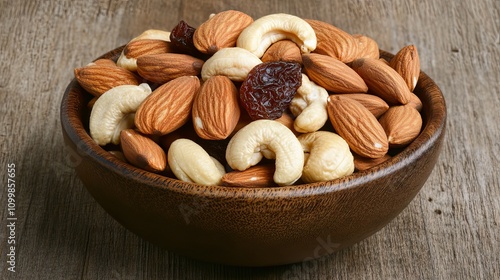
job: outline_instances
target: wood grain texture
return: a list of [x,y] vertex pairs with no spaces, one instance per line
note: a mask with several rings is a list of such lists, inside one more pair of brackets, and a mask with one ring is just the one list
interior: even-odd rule
[[[500,182],[498,173],[500,153],[500,82],[500,3],[494,0],[438,1],[313,1],[122,1],[12,1],[0,0],[0,134],[2,186],[0,190],[0,276],[5,279],[306,279],[500,279]],[[100,208],[82,186],[72,167],[79,158],[63,145],[59,119],[59,105],[63,92],[73,75],[73,68],[85,65],[96,57],[126,42],[148,28],[171,29],[181,18],[196,27],[212,13],[227,9],[241,10],[255,18],[269,13],[284,12],[327,21],[351,33],[362,33],[374,38],[382,49],[395,53],[403,46],[413,43],[418,48],[423,71],[435,80],[445,95],[448,108],[448,129],[440,160],[423,189],[405,211],[380,232],[348,249],[314,261],[284,266],[255,269],[224,266],[200,262],[170,253],[140,239],[122,227]],[[16,163],[16,273],[7,272],[6,255],[8,251],[6,169],[8,163]]]

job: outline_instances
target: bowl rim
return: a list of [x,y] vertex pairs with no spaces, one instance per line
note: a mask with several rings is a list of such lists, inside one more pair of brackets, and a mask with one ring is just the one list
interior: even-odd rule
[[[355,172],[351,175],[329,181],[278,187],[257,187],[253,188],[218,186],[206,186],[182,181],[140,169],[120,160],[95,143],[86,131],[84,126],[75,109],[83,104],[75,104],[77,96],[83,90],[74,77],[65,89],[60,107],[60,119],[63,132],[72,143],[76,146],[78,154],[83,157],[89,157],[104,168],[139,184],[154,188],[167,190],[190,195],[212,197],[231,197],[260,198],[264,197],[285,198],[319,195],[336,191],[361,187],[367,182],[388,176],[410,164],[423,155],[426,150],[444,135],[447,115],[445,99],[439,87],[428,75],[421,71],[417,85],[414,92],[421,92],[427,100],[421,102],[431,104],[430,108],[426,107],[422,109],[427,116],[426,121],[418,137],[400,152],[386,161],[367,170]],[[95,59],[106,58],[116,59],[126,45],[123,45],[104,54]],[[380,49],[380,57],[388,59],[392,58],[393,54]]]

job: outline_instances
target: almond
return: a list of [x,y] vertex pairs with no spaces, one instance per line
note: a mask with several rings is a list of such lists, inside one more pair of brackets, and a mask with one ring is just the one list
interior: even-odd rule
[[410,91],[413,91],[418,81],[420,73],[420,64],[419,57],[417,49],[414,45],[410,45],[404,47],[390,60],[389,65],[399,73],[406,83]]
[[379,60],[384,63],[384,64],[389,65],[389,62],[384,58],[380,57]]
[[146,55],[167,53],[171,52],[173,48],[172,49],[171,43],[163,40],[149,39],[141,39],[135,40],[129,42],[124,48],[123,53],[127,58],[138,58],[139,56]]
[[250,116],[246,110],[240,110],[240,117],[236,126],[231,136],[232,136],[241,129],[253,121],[253,120]]
[[253,18],[243,12],[232,10],[228,10],[216,14],[212,16],[198,27],[194,33],[193,38],[193,42],[196,48],[203,53],[212,54],[223,48],[236,46],[236,42],[239,35],[242,31],[244,29],[253,22]]
[[292,114],[287,111],[285,111],[280,118],[275,119],[275,121],[279,122],[287,127],[297,136],[301,134],[295,130],[294,125],[295,120]]
[[166,169],[167,162],[166,155],[162,148],[151,139],[139,133],[132,129],[121,130],[120,137],[120,141],[123,153],[127,161],[133,165],[142,169],[153,172],[160,172]]
[[252,188],[279,186],[274,182],[273,177],[275,170],[274,165],[266,164],[268,165],[257,165],[249,168],[243,171],[234,171],[226,173],[222,178],[222,185],[226,186],[239,187],[248,187],[246,188],[254,187]]
[[305,72],[311,80],[327,90],[337,93],[354,93],[367,92],[368,88],[366,84],[361,77],[357,73],[344,63],[339,60],[329,56],[315,53],[311,53],[309,54],[303,54],[302,59]]
[[392,157],[391,156],[387,154],[379,158],[374,158],[376,159],[362,157],[356,154],[353,154],[354,158],[354,161],[355,169],[359,171],[363,171],[378,165],[390,159]]
[[151,82],[162,84],[179,77],[186,76],[195,76],[199,75],[204,62],[202,60],[189,55],[172,53],[164,53],[160,54],[144,55],[137,58],[137,71],[140,76]]
[[314,52],[330,56],[335,58],[347,64],[357,58],[358,50],[358,41],[350,34],[328,23],[317,20],[306,19],[306,22],[310,24],[316,34],[317,40],[317,45]]
[[273,44],[269,47],[261,58],[262,62],[275,61],[281,61],[294,62],[302,64],[302,57],[300,48],[293,42],[289,40],[282,40]]
[[369,90],[386,101],[390,105],[404,104],[408,103],[411,97],[411,93],[402,77],[391,67],[378,59],[368,58],[360,58],[352,62],[351,66],[354,71],[359,74],[368,86]]
[[377,118],[378,118],[383,114],[389,109],[389,106],[384,100],[377,96],[370,94],[363,93],[360,93],[356,94],[347,94],[341,95],[348,98],[352,98],[360,103],[365,107]]
[[390,147],[401,147],[410,144],[419,134],[422,127],[422,119],[420,114],[412,105],[408,104],[407,105],[395,106],[390,107],[389,109],[379,120],[387,136]]
[[150,94],[139,107],[135,116],[135,125],[140,132],[150,135],[164,135],[173,131],[180,127],[188,121],[191,114],[191,109],[195,95],[200,86],[200,82],[197,76],[183,76],[170,81],[159,87]]
[[421,100],[420,99],[415,93],[411,93],[411,97],[409,103],[407,103],[413,106],[416,110],[420,112],[422,108],[423,105]]
[[327,107],[329,118],[335,130],[349,145],[352,150],[359,155],[370,158],[379,158],[385,155],[388,150],[388,142],[384,130],[373,114],[360,103],[353,99],[338,95],[332,95],[328,97]]
[[378,59],[380,55],[378,45],[376,41],[369,37],[361,34],[356,34],[352,35],[356,40],[358,43],[358,52],[355,59],[360,58],[373,58]]
[[131,72],[115,65],[112,65],[108,62],[100,61],[97,63],[92,63],[81,68],[75,68],[74,73],[75,77],[78,82],[86,91],[95,96],[98,97],[110,89],[117,86],[124,85],[138,85],[139,83],[138,78]]
[[236,87],[228,77],[224,76],[213,76],[206,80],[200,88],[194,100],[192,111],[193,126],[196,132],[201,138],[211,140],[217,140],[226,139],[232,132],[238,122],[240,116],[239,99],[239,93]]
[[93,97],[87,104],[87,108],[91,110],[92,110],[93,107],[98,98],[99,97]]
[[112,150],[110,150],[109,153],[113,155],[116,158],[124,162],[128,162],[127,161],[122,151]]
[[104,58],[100,58],[102,59],[98,59],[93,62],[93,64],[106,66],[110,66],[112,67],[117,66],[115,62],[113,60]]

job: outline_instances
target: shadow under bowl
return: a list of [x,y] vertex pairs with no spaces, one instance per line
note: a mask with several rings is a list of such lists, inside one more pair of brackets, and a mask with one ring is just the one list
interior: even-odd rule
[[[423,102],[422,114],[424,122],[421,134],[407,147],[389,160],[373,168],[332,181],[275,188],[237,188],[218,186],[204,186],[183,182],[136,168],[116,158],[93,141],[88,133],[88,102],[91,98],[74,79],[69,85],[62,99],[60,115],[64,139],[66,144],[77,158],[74,165],[76,172],[86,188],[95,199],[109,214],[126,228],[148,241],[182,255],[209,262],[243,266],[265,266],[295,263],[324,256],[352,245],[370,236],[382,228],[399,214],[413,199],[425,183],[437,161],[445,132],[446,120],[446,104],[440,89],[425,73],[421,73],[414,92]],[[116,59],[124,47],[120,47],[100,57]],[[381,50],[381,56],[389,60],[393,55]]]

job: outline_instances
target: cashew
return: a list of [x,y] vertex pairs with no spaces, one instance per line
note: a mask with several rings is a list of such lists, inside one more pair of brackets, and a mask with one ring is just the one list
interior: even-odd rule
[[235,47],[223,48],[218,51],[203,64],[201,71],[201,76],[204,81],[211,77],[211,76],[220,75],[226,76],[233,81],[243,81],[249,73],[251,69],[262,62],[260,59],[246,49]]
[[271,44],[280,40],[289,39],[296,43],[300,48],[302,53],[308,53],[314,50],[316,47],[317,42],[316,35],[312,27],[304,20],[296,16],[285,14],[270,14],[256,20],[242,31],[237,41],[237,47],[245,48],[260,58]]
[[298,138],[304,150],[305,156],[305,163],[302,175],[302,180],[307,183],[332,180],[338,178],[352,174],[354,171],[354,159],[347,143],[343,138],[333,132],[323,131],[314,132],[300,135]]
[[90,135],[97,144],[103,146],[109,143],[119,144],[120,140],[120,134],[121,130],[134,127],[134,118],[135,112],[144,99],[151,93],[151,88],[146,82],[137,86],[133,85],[124,85],[115,87],[107,91],[96,100],[92,108],[89,124]]
[[[161,30],[154,29],[150,29],[145,31],[136,37],[129,41],[129,43],[136,40],[143,39],[150,39],[161,40],[165,41],[170,42],[170,32]],[[116,65],[117,65],[131,71],[136,71],[137,69],[137,58],[132,58],[134,57],[129,58],[125,55],[123,51],[122,52],[120,56],[117,61]]]
[[263,119],[254,121],[250,123],[241,129],[233,136],[228,144],[226,151],[226,160],[231,168],[242,171],[258,163],[264,157],[271,159],[275,159],[276,169],[272,179],[280,186],[290,185],[297,181],[301,175],[304,162],[304,154],[299,141],[292,131],[282,124],[276,121]]
[[168,152],[168,164],[174,174],[179,180],[197,183],[203,185],[216,185],[220,183],[222,177],[225,173],[224,166],[211,156],[199,145],[193,141],[188,139],[181,138],[174,141],[170,146]]
[[162,30],[154,29],[149,29],[147,30],[146,30],[142,33],[136,37],[131,40],[132,41],[133,41],[141,39],[149,39],[162,40],[170,42],[170,33],[171,32]]
[[298,88],[297,93],[292,100],[290,107],[291,112],[296,116],[294,127],[296,131],[303,133],[313,132],[318,130],[325,124],[328,119],[328,115],[326,107],[328,95],[328,92],[322,87],[309,80],[308,76],[302,73],[302,85]]

